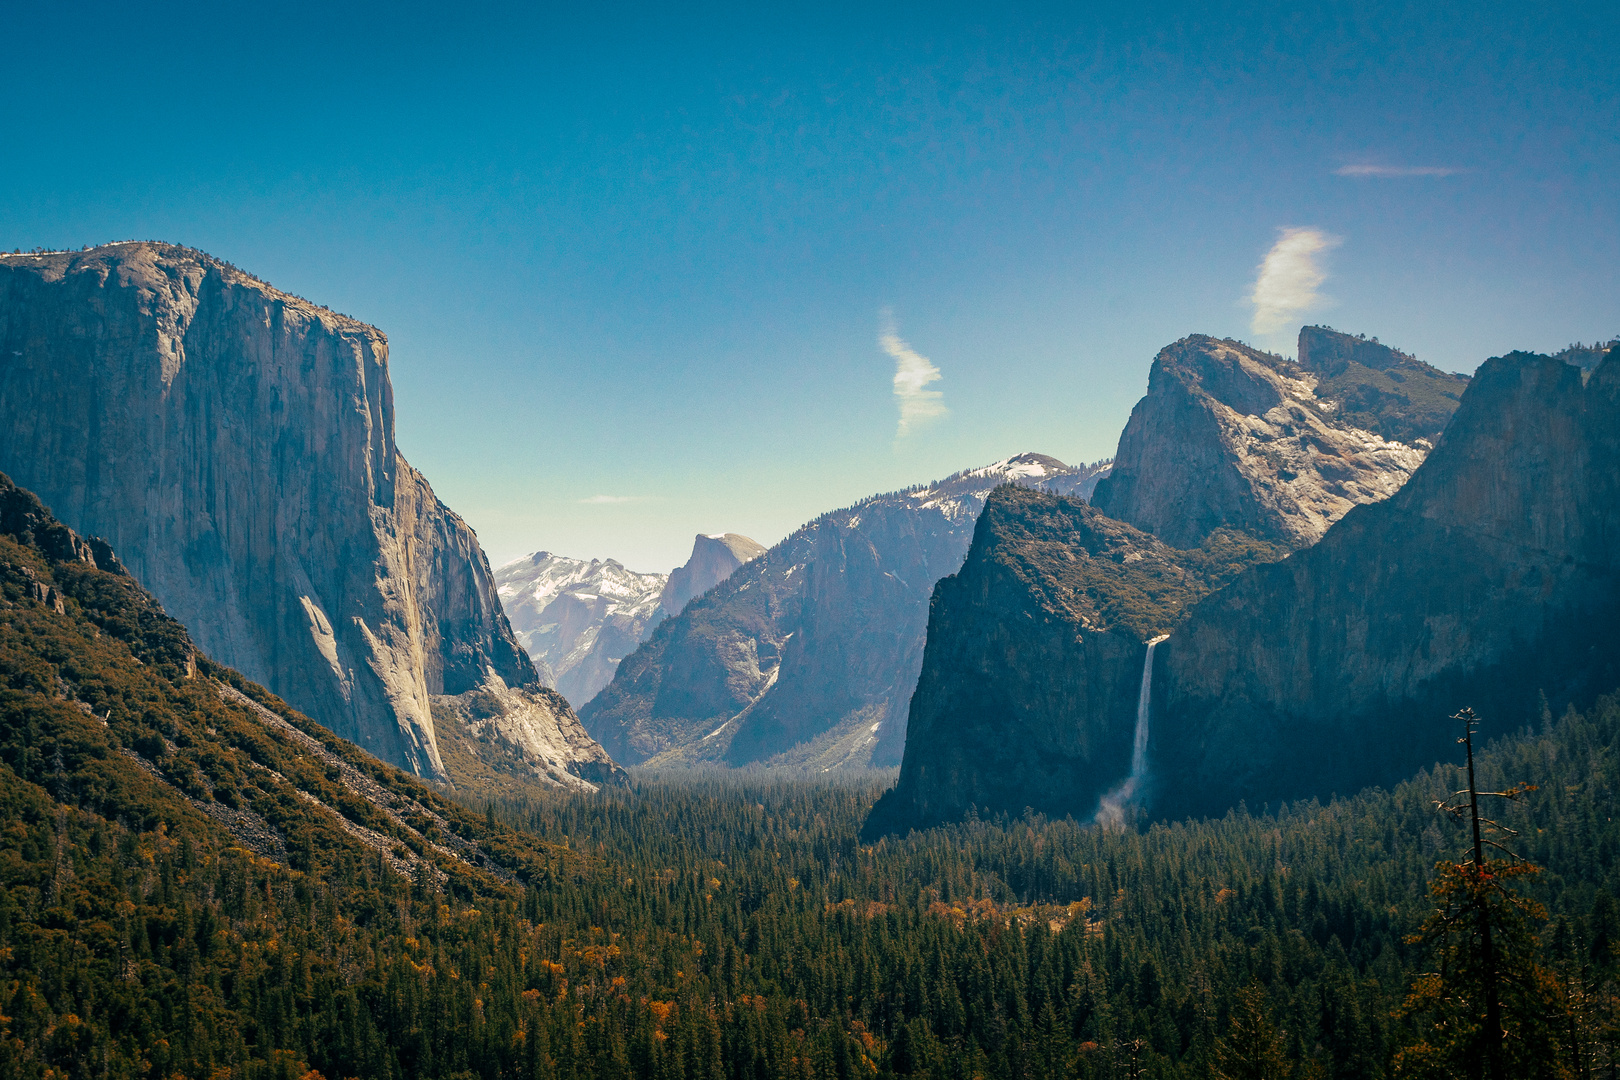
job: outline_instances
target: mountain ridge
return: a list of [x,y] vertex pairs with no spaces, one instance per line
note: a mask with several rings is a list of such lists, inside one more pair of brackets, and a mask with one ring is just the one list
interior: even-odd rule
[[[1217,528],[1230,527],[1298,548],[1314,543],[1350,507],[1386,498],[1404,483],[1431,447],[1425,439],[1406,445],[1354,424],[1353,419],[1405,430],[1413,412],[1428,420],[1455,401],[1433,391],[1422,399],[1427,411],[1412,408],[1408,399],[1370,385],[1385,374],[1347,359],[1334,368],[1335,350],[1387,367],[1416,365],[1448,388],[1457,380],[1386,347],[1319,327],[1302,328],[1299,351],[1337,374],[1331,377],[1232,340],[1194,334],[1168,345],[1154,358],[1147,393],[1135,406],[1119,440],[1112,471],[1098,485],[1091,502],[1108,515],[1149,532],[1179,548],[1195,548]],[[1341,398],[1348,393],[1361,411],[1347,410]]]
[[973,523],[990,490],[1007,480],[1086,487],[1106,465],[1069,467],[1046,455],[1022,454],[987,466],[959,471],[940,481],[876,495],[813,519],[655,629],[649,640],[621,664],[613,682],[581,710],[581,721],[615,756],[633,764],[760,764],[817,770],[898,760],[903,743],[904,713],[921,662],[929,593],[935,581],[958,568],[972,535]]
[[577,560],[543,551],[508,562],[494,571],[499,594],[519,641],[537,665],[543,679],[571,702],[586,703],[610,682],[621,660],[638,646],[661,620],[678,614],[690,600],[716,586],[738,567],[766,550],[751,538],[733,533],[696,535],[689,561],[668,574],[630,572],[614,559]]
[[1488,732],[1533,709],[1543,693],[1554,705],[1590,699],[1620,684],[1620,570],[1612,539],[1620,534],[1620,364],[1607,358],[1589,373],[1553,357],[1514,352],[1482,364],[1433,455],[1395,498],[1351,512],[1321,543],[1281,564],[1256,569],[1199,606],[1165,646],[1154,704],[1163,717],[1153,749],[1169,775],[1207,774],[1216,778],[1202,798],[1162,798],[1163,811],[1173,813],[1236,798],[1291,798],[1320,793],[1327,785],[1293,768],[1309,743],[1341,787],[1389,781],[1418,757],[1442,754],[1450,739],[1439,720],[1465,703],[1480,709]]
[[[1485,734],[1500,733],[1539,707],[1587,703],[1620,683],[1620,569],[1611,540],[1620,534],[1620,365],[1607,359],[1588,372],[1553,358],[1519,352],[1481,364],[1433,452],[1390,499],[1352,507],[1316,544],[1238,572],[1216,590],[1175,612],[1174,624],[1142,623],[1114,648],[1079,615],[1045,604],[1032,576],[975,592],[948,579],[935,591],[928,647],[953,661],[926,664],[912,705],[920,740],[908,743],[900,781],[868,822],[873,834],[980,812],[1089,814],[1088,802],[1126,777],[1129,738],[1138,720],[1131,690],[1151,686],[1144,795],[1154,818],[1220,815],[1231,807],[1319,797],[1392,782],[1445,757],[1455,733],[1442,720],[1464,704],[1485,716]],[[1051,528],[1043,559],[1052,578],[1089,543],[1087,527]],[[1092,651],[1059,663],[1028,659],[1078,646]],[[1168,631],[1144,672],[1144,635]],[[1020,741],[1046,750],[1026,760],[1004,749]],[[994,559],[994,552],[970,552],[963,574]],[[979,701],[992,681],[1010,687],[999,701]],[[1117,582],[1134,574],[1123,559],[1109,573]],[[1021,650],[997,643],[1009,636],[1030,638]],[[1073,745],[1084,732],[1103,752]]]

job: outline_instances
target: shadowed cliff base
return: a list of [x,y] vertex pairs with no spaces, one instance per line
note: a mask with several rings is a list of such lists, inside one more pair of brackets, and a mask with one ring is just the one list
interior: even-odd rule
[[1197,549],[1182,552],[1075,499],[1007,486],[993,491],[977,524],[971,549],[960,572],[937,583],[932,600],[925,657],[911,705],[906,752],[898,785],[876,807],[865,835],[958,819],[973,808],[986,815],[1023,813],[1026,808],[1089,821],[1103,796],[1131,772],[1133,735],[1147,642],[1175,628],[1187,606],[1255,563],[1283,558],[1288,548],[1222,528]]

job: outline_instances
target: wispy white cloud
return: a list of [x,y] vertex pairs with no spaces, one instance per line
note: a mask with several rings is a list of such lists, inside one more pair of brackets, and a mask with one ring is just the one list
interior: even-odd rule
[[651,497],[645,496],[633,496],[597,494],[577,501],[581,504],[590,505],[609,505],[647,501]]
[[1344,165],[1334,171],[1335,175],[1348,177],[1375,178],[1446,177],[1467,171],[1460,168],[1437,166],[1396,166],[1361,163]]
[[1264,336],[1286,329],[1298,314],[1321,303],[1324,298],[1316,291],[1326,278],[1326,273],[1318,263],[1318,256],[1341,243],[1339,238],[1313,228],[1284,228],[1258,268],[1258,275],[1248,298],[1255,308],[1251,324],[1254,333]]
[[896,439],[905,437],[919,425],[948,414],[941,390],[927,389],[928,385],[941,379],[941,372],[931,361],[917,353],[899,337],[890,314],[884,313],[885,327],[878,339],[884,351],[895,360],[896,368],[893,378],[893,392],[899,411]]

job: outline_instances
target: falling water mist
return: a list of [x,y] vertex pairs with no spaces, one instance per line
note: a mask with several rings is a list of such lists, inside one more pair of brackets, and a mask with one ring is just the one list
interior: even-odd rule
[[1150,731],[1153,661],[1155,647],[1166,638],[1164,634],[1147,642],[1138,702],[1130,773],[1127,778],[1102,798],[1095,820],[1099,824],[1110,826],[1123,826],[1126,808],[1135,802],[1142,789],[1147,767],[1146,754]]

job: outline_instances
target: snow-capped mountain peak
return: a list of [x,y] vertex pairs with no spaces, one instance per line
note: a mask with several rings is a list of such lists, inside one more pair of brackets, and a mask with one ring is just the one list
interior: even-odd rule
[[610,681],[620,660],[634,649],[664,617],[678,613],[688,600],[719,583],[736,568],[765,550],[758,543],[737,533],[698,535],[688,563],[669,574],[634,572],[612,559],[576,559],[542,550],[504,564],[494,572],[500,599],[519,643],[541,669],[542,677],[573,703],[581,706]]

